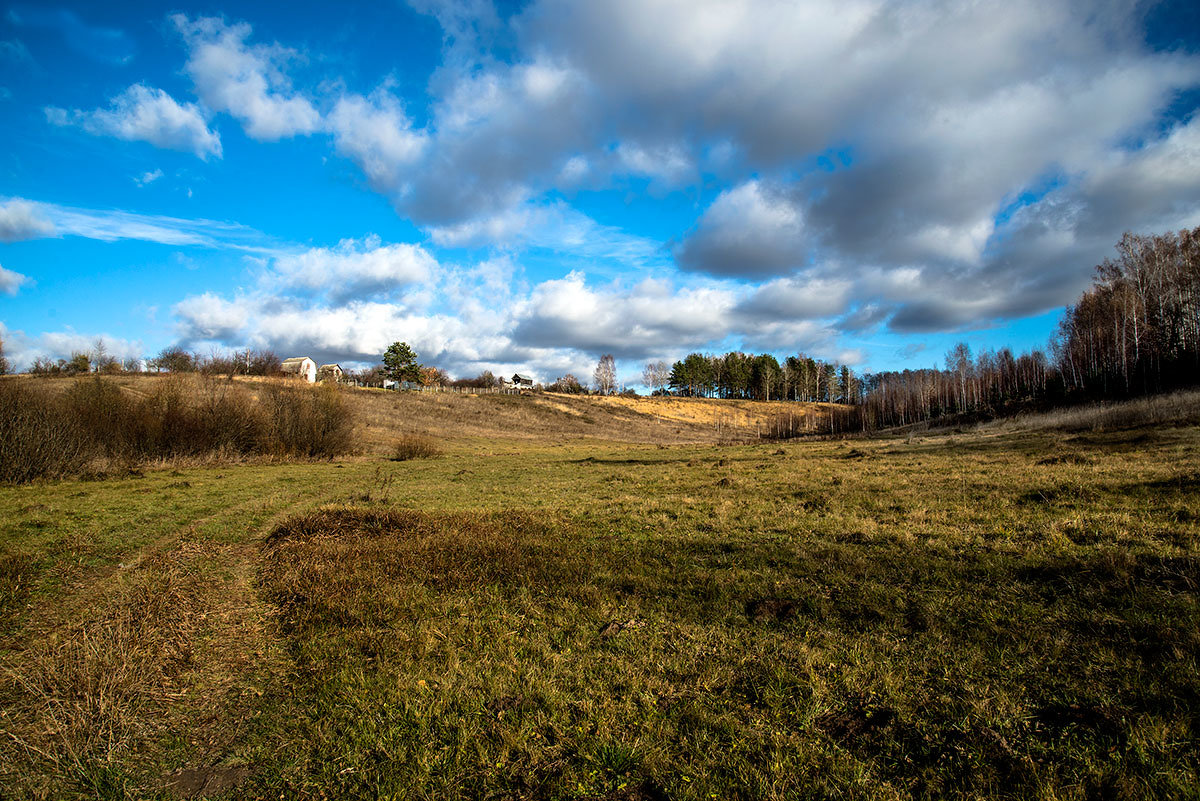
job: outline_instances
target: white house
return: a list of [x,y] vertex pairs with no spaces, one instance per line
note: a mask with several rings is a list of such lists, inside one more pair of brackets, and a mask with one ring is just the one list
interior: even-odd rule
[[533,378],[517,373],[512,376],[511,385],[519,389],[532,389],[534,386],[534,382]]
[[284,360],[281,366],[282,372],[286,375],[292,375],[304,378],[307,382],[312,383],[316,382],[317,368],[315,363],[311,358],[305,357],[293,357]]

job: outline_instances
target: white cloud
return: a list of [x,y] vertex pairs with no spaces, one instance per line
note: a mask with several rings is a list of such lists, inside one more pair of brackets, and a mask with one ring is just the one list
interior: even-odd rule
[[0,241],[9,242],[53,236],[55,232],[55,226],[40,210],[37,204],[18,198],[0,202]]
[[691,347],[721,339],[729,332],[729,315],[738,297],[732,290],[715,287],[687,287],[677,290],[662,280],[646,279],[628,290],[617,289],[599,290],[588,287],[583,273],[573,272],[563,278],[544,282],[536,287],[517,313],[513,337],[516,344],[534,347],[583,350],[592,353],[608,351],[637,358],[660,349],[668,342],[675,347]]
[[421,155],[426,143],[425,136],[414,131],[398,100],[381,88],[368,97],[345,95],[338,100],[328,117],[327,126],[334,135],[337,150],[352,159],[365,173],[373,186],[383,192],[397,192],[404,182],[406,171]]
[[199,107],[192,103],[180,104],[164,91],[135,83],[112,100],[110,108],[91,111],[71,111],[50,107],[45,110],[49,122],[56,125],[77,125],[92,134],[112,136],[127,141],[145,141],[162,148],[194,153],[199,158],[207,160],[211,156],[222,157],[222,148],[219,135],[210,129]]
[[208,340],[227,340],[235,338],[246,324],[249,318],[249,311],[244,303],[227,301],[213,293],[207,292],[201,295],[189,297],[174,306],[173,310],[190,337]]
[[[923,296],[955,297],[968,308],[1017,317],[1071,301],[1097,249],[1068,245],[1057,252],[1058,266],[1037,259],[1039,276],[1027,275],[1014,263],[1008,225],[996,229],[999,212],[1045,184],[1064,184],[1062,193],[1109,247],[1125,228],[1184,218],[1194,193],[1185,179],[1143,163],[1133,186],[1143,205],[1123,202],[1124,188],[1104,178],[1131,154],[1154,149],[1161,116],[1177,93],[1200,84],[1200,58],[1184,51],[1154,52],[1145,44],[1143,6],[1024,0],[1002,4],[817,0],[763,5],[752,0],[615,0],[607,3],[535,2],[511,22],[519,44],[510,64],[481,51],[476,58],[459,58],[440,74],[425,160],[430,168],[410,177],[400,211],[428,224],[437,243],[524,242],[524,231],[537,226],[544,193],[555,188],[603,188],[615,175],[643,175],[678,186],[695,186],[706,168],[733,182],[674,250],[682,268],[716,275],[752,279],[786,275],[813,262],[838,262],[851,286],[850,307],[893,307],[890,293],[873,294],[877,274],[917,270]],[[1092,239],[1065,233],[1059,222],[1058,241]],[[538,130],[530,132],[519,121],[537,120]],[[437,178],[455,175],[452,187]]]
[[182,14],[170,17],[188,45],[189,57],[185,70],[194,82],[199,95],[207,106],[216,111],[228,113],[240,120],[249,136],[262,141],[276,141],[283,138],[316,132],[321,126],[321,115],[308,99],[294,92],[284,70],[285,66],[299,57],[296,52],[278,45],[247,45],[246,40],[252,31],[250,25],[243,23],[228,25],[221,18],[203,17],[192,20]]
[[618,227],[603,225],[563,202],[547,204],[526,203],[499,214],[450,226],[429,228],[427,232],[434,244],[444,247],[466,247],[499,244],[531,250],[549,251],[559,255],[562,263],[586,268],[594,272],[625,272],[631,270],[665,271],[671,267],[669,255],[661,243],[650,238],[627,233]]
[[315,248],[299,253],[278,256],[273,262],[268,282],[282,287],[328,294],[336,303],[388,293],[428,281],[436,274],[437,262],[426,250],[418,245],[403,243],[383,245],[378,237],[370,236],[360,242],[344,239],[334,248]]
[[133,178],[134,183],[141,187],[146,186],[154,182],[163,177],[163,173],[161,169],[145,172],[140,175]]
[[619,170],[638,176],[649,177],[668,188],[684,185],[694,182],[699,174],[691,157],[680,143],[647,147],[631,142],[624,142],[617,146],[616,154]]
[[31,201],[18,198],[0,203],[0,240],[7,241],[44,236],[76,236],[103,241],[137,240],[177,246],[196,246],[277,255],[281,250],[262,233],[237,223],[200,219],[186,219],[117,210],[98,210]]
[[55,331],[32,335],[20,329],[10,329],[0,320],[0,336],[4,341],[5,354],[15,370],[26,370],[36,358],[43,357],[52,360],[69,358],[73,353],[88,353],[94,350],[97,342],[101,343],[109,355],[119,359],[136,358],[144,354],[142,342],[115,337],[105,333],[91,334],[80,333],[70,328],[62,331]]
[[23,285],[32,283],[32,279],[20,273],[5,268],[0,265],[0,292],[11,296],[15,296]]
[[434,244],[443,247],[469,247],[490,244],[509,244],[522,240],[530,234],[535,227],[535,220],[541,214],[532,206],[515,206],[498,213],[449,225],[432,227],[426,230]]

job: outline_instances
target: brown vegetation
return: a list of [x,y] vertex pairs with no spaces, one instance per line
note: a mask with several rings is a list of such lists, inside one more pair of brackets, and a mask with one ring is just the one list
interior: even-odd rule
[[404,434],[398,440],[392,456],[393,461],[403,461],[420,458],[429,458],[438,456],[441,452],[433,438],[417,434]]
[[475,439],[519,441],[562,441],[581,438],[618,442],[666,444],[757,440],[771,418],[785,409],[827,421],[830,405],[665,397],[634,397],[536,393],[524,395],[393,392],[371,389],[349,389],[345,395],[359,425],[359,439],[366,451],[390,455],[399,430],[419,430],[443,443]]
[[164,460],[191,459],[218,460],[254,456],[285,458],[328,458],[351,450],[353,429],[351,412],[336,389],[326,386],[314,388],[272,383],[253,394],[238,384],[201,377],[169,376],[134,385],[96,376],[57,385],[12,378],[0,382],[0,481],[17,483],[79,474],[90,466],[98,470]]

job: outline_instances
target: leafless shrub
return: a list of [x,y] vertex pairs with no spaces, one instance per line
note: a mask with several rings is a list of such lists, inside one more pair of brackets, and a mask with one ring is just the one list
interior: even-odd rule
[[224,459],[261,455],[289,458],[329,458],[352,450],[353,414],[335,387],[271,386],[264,391],[261,404],[242,386],[202,376],[167,376],[146,396],[139,397],[106,378],[96,376],[78,380],[60,395],[40,386],[7,380],[0,384],[0,481],[15,483],[79,474],[93,460],[129,466],[140,462],[184,458]]
[[263,401],[267,414],[270,447],[279,455],[318,458],[329,458],[350,451],[353,443],[353,423],[351,411],[336,387],[327,384],[311,388],[297,388],[273,386],[266,390]]
[[438,456],[441,452],[437,445],[437,441],[431,437],[411,433],[402,435],[397,442],[392,457],[393,461],[402,461],[421,458],[430,458]]
[[87,463],[89,451],[83,429],[58,398],[42,386],[29,386],[18,380],[0,380],[0,482],[21,483],[43,478],[57,478],[77,472]]

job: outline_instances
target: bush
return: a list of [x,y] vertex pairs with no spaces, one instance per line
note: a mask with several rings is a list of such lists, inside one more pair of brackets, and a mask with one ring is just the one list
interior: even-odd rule
[[568,373],[546,387],[546,391],[571,394],[582,394],[585,390],[576,377],[572,374]]
[[0,482],[21,483],[43,478],[55,478],[80,472],[88,461],[89,453],[81,427],[60,401],[43,387],[29,387],[19,380],[0,380]]
[[282,456],[298,456],[314,458],[329,458],[351,450],[353,433],[352,413],[335,386],[323,384],[315,387],[301,388],[274,386],[267,389],[264,399],[268,422],[268,438],[275,453]]
[[56,395],[46,388],[11,380],[0,382],[0,481],[16,483],[78,474],[93,458],[126,464],[183,457],[221,459],[260,455],[297,458],[328,458],[351,451],[353,431],[352,414],[335,387],[267,387],[260,404],[241,386],[202,377],[167,377],[149,397],[137,398],[99,375],[76,381],[64,394]]
[[397,442],[392,460],[401,461],[420,458],[430,458],[438,456],[441,452],[433,438],[417,434],[405,434]]

